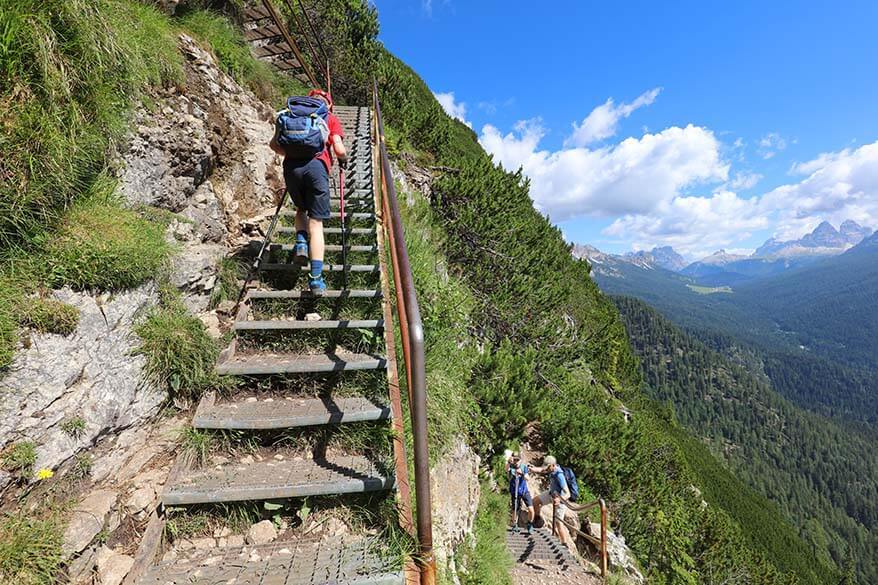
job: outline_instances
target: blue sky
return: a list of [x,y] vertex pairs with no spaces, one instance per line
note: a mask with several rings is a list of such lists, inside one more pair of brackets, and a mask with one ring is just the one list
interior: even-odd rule
[[878,228],[878,52],[878,2],[569,2],[546,3],[539,11],[529,2],[436,0],[423,1],[377,0],[383,43],[420,73],[448,110],[470,123],[486,148],[506,167],[522,166],[532,179],[535,204],[561,226],[568,239],[616,252],[670,243],[693,258],[720,248],[753,249],[768,237],[796,238],[824,219],[837,224],[848,217]]

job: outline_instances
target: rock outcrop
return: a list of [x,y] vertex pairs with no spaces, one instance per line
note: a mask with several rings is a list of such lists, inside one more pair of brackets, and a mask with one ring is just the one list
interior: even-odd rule
[[[110,296],[97,297],[65,289],[54,292],[54,297],[79,309],[80,321],[72,335],[29,334],[29,347],[20,347],[9,372],[0,381],[0,446],[23,441],[33,442],[37,447],[36,469],[54,469],[81,450],[91,447],[102,437],[142,423],[154,415],[165,398],[165,394],[143,383],[140,375],[145,358],[131,354],[140,342],[131,329],[137,317],[154,302],[155,292],[150,284],[134,290]],[[0,489],[8,483],[9,477],[0,475]],[[65,423],[77,420],[75,434]]]
[[447,452],[431,471],[431,493],[432,499],[434,547],[438,566],[442,567],[449,578],[455,583],[459,582],[454,562],[456,549],[467,540],[472,531],[480,497],[479,468],[480,459],[463,440],[458,438]]

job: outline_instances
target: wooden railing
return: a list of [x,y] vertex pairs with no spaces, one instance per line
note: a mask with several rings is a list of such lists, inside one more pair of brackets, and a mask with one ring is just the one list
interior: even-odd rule
[[583,538],[598,548],[600,556],[600,567],[602,579],[606,580],[608,572],[607,536],[608,516],[606,502],[602,499],[598,499],[585,504],[579,504],[565,500],[561,500],[567,509],[576,513],[587,512],[595,508],[600,508],[601,526],[599,538],[585,532],[574,526],[564,518],[559,519],[556,514],[557,510],[557,506],[553,501],[552,519],[552,532],[555,536],[557,523],[561,523],[573,534]]

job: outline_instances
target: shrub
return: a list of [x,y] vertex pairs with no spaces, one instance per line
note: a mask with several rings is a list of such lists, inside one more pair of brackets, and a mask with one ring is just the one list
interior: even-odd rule
[[31,476],[36,459],[36,452],[35,443],[28,441],[17,442],[7,448],[2,457],[2,465],[4,469],[14,474],[20,479],[25,479]]
[[21,515],[7,515],[0,519],[0,583],[24,585],[49,585],[57,582],[57,573],[63,559],[61,549],[62,544],[63,524],[55,514],[43,519],[28,517]]
[[165,292],[163,302],[148,313],[143,322],[136,326],[135,331],[141,338],[141,343],[136,353],[145,356],[144,376],[148,381],[169,392],[172,399],[179,398],[186,400],[198,399],[205,390],[220,383],[214,369],[219,347],[208,334],[202,322],[188,313],[182,302],[171,293]]
[[79,321],[79,309],[73,306],[51,298],[34,298],[27,301],[20,320],[21,326],[30,327],[41,333],[53,333],[63,335],[68,335],[76,329]]
[[64,216],[56,232],[44,245],[47,284],[54,288],[68,285],[77,290],[90,289],[114,290],[135,287],[156,276],[171,252],[171,245],[165,240],[162,226],[148,222],[133,211],[126,209],[110,194],[115,186],[108,180],[103,180],[88,197],[74,205]]

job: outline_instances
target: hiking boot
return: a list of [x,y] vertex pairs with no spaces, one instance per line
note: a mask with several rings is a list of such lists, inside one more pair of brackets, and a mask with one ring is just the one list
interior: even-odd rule
[[514,534],[518,534],[520,531],[520,529],[518,525],[516,524],[512,529]]
[[527,525],[527,534],[530,535],[532,534],[533,530],[533,524],[530,522],[528,522]]
[[322,275],[315,278],[311,277],[309,280],[309,287],[312,295],[316,297],[321,297],[325,294],[326,286],[323,276]]
[[309,251],[307,242],[299,240],[295,244],[293,252],[293,263],[300,266],[303,266],[309,263]]

